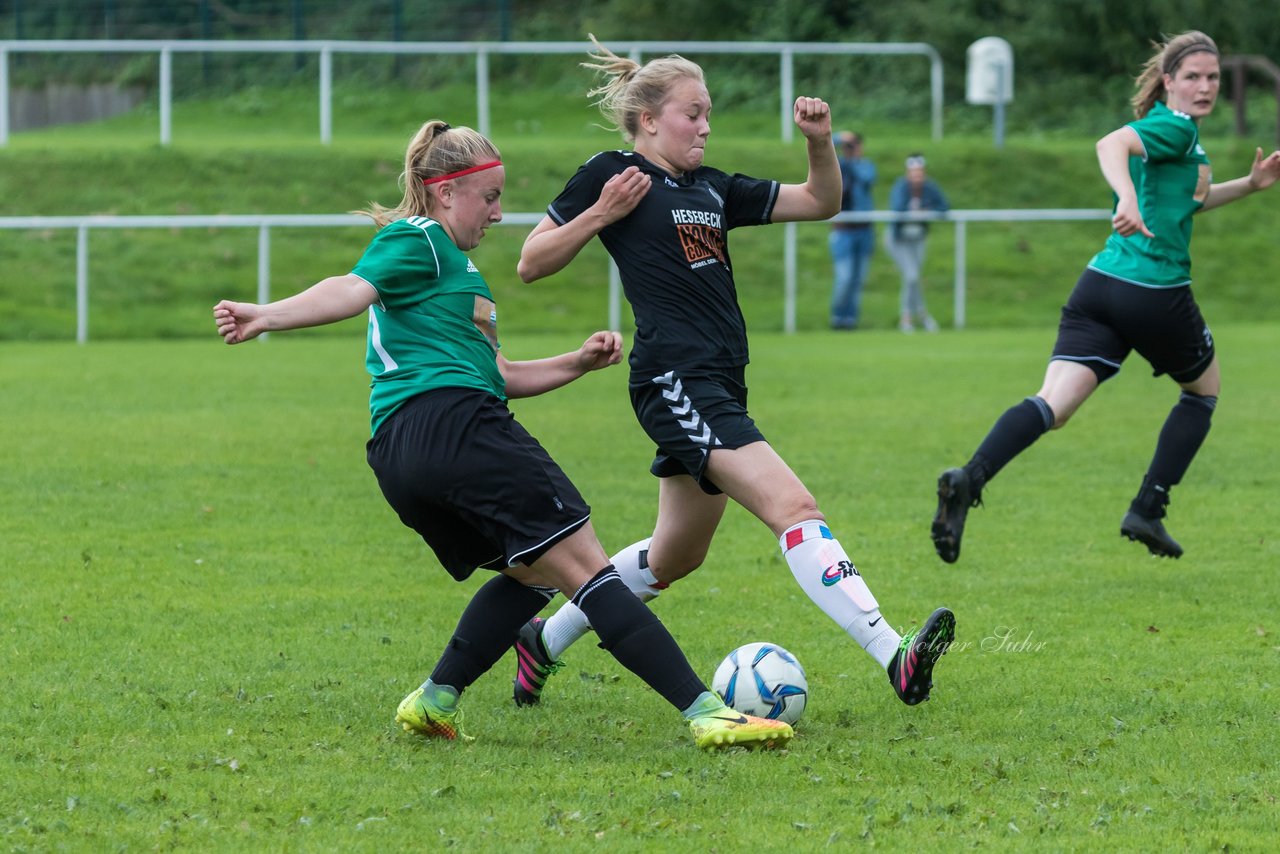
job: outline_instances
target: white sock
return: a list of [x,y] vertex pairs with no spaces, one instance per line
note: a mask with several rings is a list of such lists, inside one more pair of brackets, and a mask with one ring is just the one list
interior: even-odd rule
[[810,520],[791,526],[780,538],[780,546],[794,577],[808,596],[886,670],[901,638],[880,614],[878,603],[839,543],[824,522]]
[[[611,562],[626,585],[643,603],[652,600],[665,588],[649,570],[646,558],[650,537],[627,547],[611,558]],[[590,631],[591,627],[584,613],[570,601],[561,606],[544,624],[542,634],[542,640],[548,654],[553,660],[558,659],[566,649]]]

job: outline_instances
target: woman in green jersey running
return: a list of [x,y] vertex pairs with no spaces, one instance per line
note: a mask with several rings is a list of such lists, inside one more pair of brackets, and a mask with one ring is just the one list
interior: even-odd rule
[[1208,433],[1221,382],[1213,339],[1191,292],[1189,246],[1192,216],[1268,188],[1280,177],[1280,150],[1265,157],[1259,147],[1248,176],[1213,184],[1209,161],[1199,139],[1199,121],[1214,108],[1220,85],[1219,51],[1211,38],[1193,30],[1169,39],[1145,62],[1132,102],[1137,119],[1106,135],[1096,145],[1102,175],[1115,193],[1113,231],[1102,250],[1090,261],[1063,309],[1057,339],[1040,391],[1003,413],[966,465],[943,472],[938,481],[938,502],[930,533],[939,556],[948,563],[957,561],[968,509],[979,504],[983,488],[1004,466],[1049,430],[1061,428],[1100,384],[1116,374],[1129,353],[1135,350],[1152,365],[1156,375],[1166,374],[1180,386],[1179,399],[1166,419],[1141,487],[1121,522],[1121,535],[1144,544],[1153,555],[1178,558],[1183,550],[1162,525],[1170,489],[1179,483]]
[[590,616],[605,649],[682,712],[699,747],[784,743],[793,735],[788,724],[736,714],[699,679],[662,623],[622,582],[592,530],[589,506],[544,449],[511,415],[506,400],[542,394],[621,360],[620,334],[597,331],[577,350],[541,360],[508,361],[499,350],[496,305],[488,286],[467,254],[502,217],[500,202],[506,176],[496,147],[480,133],[434,121],[424,124],[407,147],[401,204],[391,211],[375,205],[367,212],[380,229],[351,273],[325,279],[297,295],[264,305],[223,301],[213,307],[218,333],[234,345],[266,331],[322,325],[368,312],[366,363],[371,377],[372,434],[366,455],[385,497],[402,521],[421,535],[450,574],[461,582],[480,567],[498,573],[478,588],[428,680],[402,700],[394,717],[406,730],[437,738],[460,739],[458,696],[512,648],[518,632],[560,590]]

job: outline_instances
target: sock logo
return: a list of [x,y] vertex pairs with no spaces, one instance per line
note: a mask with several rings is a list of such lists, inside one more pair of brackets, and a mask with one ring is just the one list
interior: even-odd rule
[[853,576],[860,576],[860,574],[854,565],[849,560],[842,560],[832,566],[827,568],[822,575],[822,584],[828,588],[837,584],[842,580]]

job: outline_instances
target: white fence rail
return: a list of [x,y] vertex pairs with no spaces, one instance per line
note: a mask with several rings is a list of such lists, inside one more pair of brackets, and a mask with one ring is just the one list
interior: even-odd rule
[[[319,136],[324,145],[332,141],[332,58],[336,54],[435,55],[475,55],[477,129],[486,136],[490,134],[489,55],[582,54],[592,47],[587,42],[411,42],[280,40],[243,41],[225,40],[1,40],[0,45],[0,147],[9,143],[9,55],[17,53],[155,53],[159,60],[159,144],[171,144],[173,85],[172,59],[173,53],[311,53],[319,56]],[[609,43],[612,49],[639,61],[644,54],[672,53],[776,54],[779,58],[781,139],[787,143],[793,138],[792,105],[794,101],[794,56],[799,55],[913,55],[926,57],[930,64],[931,120],[933,140],[942,139],[943,67],[938,50],[925,43],[633,41]]]
[[[74,229],[77,235],[75,274],[76,310],[76,340],[82,344],[88,341],[90,283],[89,232],[96,229],[253,228],[258,229],[257,300],[264,303],[271,299],[270,275],[271,233],[272,227],[334,227],[369,226],[368,218],[355,214],[333,215],[244,215],[52,216],[0,217],[0,230],[53,230]],[[954,324],[957,329],[965,326],[967,246],[968,223],[1100,220],[1111,218],[1110,209],[1082,209],[986,210],[954,210],[942,217],[932,214],[903,214],[881,211],[839,214],[833,221],[860,222],[929,221],[953,223],[955,228]],[[784,331],[789,334],[796,330],[798,224],[788,222],[784,227]],[[608,328],[619,329],[621,324],[621,288],[616,268],[611,262],[608,304]],[[544,213],[505,213],[501,226],[533,226],[540,222]]]

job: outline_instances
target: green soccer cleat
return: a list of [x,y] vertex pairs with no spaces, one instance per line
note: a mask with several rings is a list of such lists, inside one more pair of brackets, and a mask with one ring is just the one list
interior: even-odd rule
[[423,699],[423,689],[420,687],[403,699],[399,705],[395,718],[405,731],[422,735],[427,737],[468,742],[475,741],[473,737],[464,733],[461,728],[461,715],[460,711],[444,712]]
[[785,722],[744,715],[726,706],[720,710],[708,712],[690,719],[689,724],[696,745],[706,751],[735,746],[751,748],[760,747],[767,749],[784,745],[795,735],[792,727]]
[[907,705],[914,705],[929,699],[930,690],[932,686],[931,673],[938,659],[947,652],[955,637],[955,616],[948,608],[939,608],[932,613],[921,628],[902,637],[898,649],[888,667],[888,676],[899,699]]

